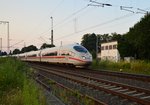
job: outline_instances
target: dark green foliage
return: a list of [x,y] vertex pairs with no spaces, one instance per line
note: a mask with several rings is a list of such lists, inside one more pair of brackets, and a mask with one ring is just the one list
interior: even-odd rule
[[81,45],[83,45],[86,49],[87,47],[88,52],[89,50],[92,55],[94,59],[95,57],[96,59],[96,43],[98,40],[98,52],[100,52],[101,51],[100,44],[106,42],[116,40],[120,40],[121,37],[122,36],[115,33],[111,34],[113,35],[105,34],[101,35],[99,34],[97,35],[93,33],[94,34],[85,34],[82,38]]
[[93,34],[85,34],[82,39],[81,45],[83,45],[86,49],[92,53],[93,58],[95,58],[96,53],[95,55],[96,49],[96,36],[93,32]]
[[19,54],[20,52],[20,50],[18,49],[14,49],[13,54]]
[[150,36],[150,14],[146,14],[142,19],[131,28],[130,27],[130,31],[126,34],[126,38],[130,43],[131,44],[134,46],[134,53],[137,59],[146,59],[146,60],[150,59],[150,42],[149,44]]
[[51,47],[55,47],[55,45],[54,45],[43,43],[43,44],[40,48],[40,49],[51,48]]
[[7,52],[3,51],[5,52],[0,51],[0,56],[4,56],[7,55]]
[[82,39],[81,45],[82,45],[86,48],[88,49],[86,50],[92,51],[94,51],[92,50],[96,51],[96,36],[93,32],[93,34],[85,34]]
[[27,78],[27,74],[29,74],[31,72],[29,68],[26,64],[22,62],[15,59],[9,58],[0,58],[0,105],[46,105],[46,102],[44,97],[37,87],[37,86],[34,81],[31,81],[31,79]]
[[32,45],[31,45],[27,47],[24,47],[21,49],[21,53],[32,51],[34,51],[38,50],[36,46]]
[[[117,45],[121,58],[128,57],[134,57],[136,59],[149,60],[150,58],[150,41],[149,43],[150,37],[150,13],[148,13],[137,23],[131,28],[130,28],[129,32],[123,35],[122,35],[115,33],[110,34],[112,35],[106,34],[100,35],[90,34],[86,34],[83,36],[81,44],[84,46],[92,53],[94,59],[95,55],[94,57],[96,50],[96,35],[98,39],[98,46],[102,43],[113,41],[118,41],[118,47]],[[100,52],[100,46],[98,49],[99,49]]]
[[92,66],[91,67],[95,69],[102,70],[117,71],[130,73],[141,74],[150,75],[150,62],[146,62],[141,60],[139,62],[138,60],[130,62],[131,63],[122,61],[118,62],[104,61],[96,62],[96,61],[95,59],[92,63]]
[[1,58],[0,61],[0,94],[1,92],[0,96],[2,96],[2,94],[11,90],[11,89],[18,88],[22,88],[23,86],[23,79],[24,81],[23,73],[22,75],[24,69],[22,68],[24,67],[22,63],[17,61],[18,60],[14,60],[6,58]]

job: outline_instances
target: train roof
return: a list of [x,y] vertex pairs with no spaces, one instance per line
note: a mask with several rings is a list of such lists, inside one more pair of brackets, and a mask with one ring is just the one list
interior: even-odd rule
[[39,52],[46,53],[50,51],[52,52],[55,51],[59,51],[57,50],[61,48],[66,49],[73,49],[73,46],[82,46],[80,44],[76,43],[72,44],[70,44],[57,47],[47,48],[40,50],[27,52],[19,54],[17,55],[21,56],[30,55],[41,53]]
[[37,54],[42,50],[38,50],[36,51],[31,51],[26,53],[26,55],[30,55]]

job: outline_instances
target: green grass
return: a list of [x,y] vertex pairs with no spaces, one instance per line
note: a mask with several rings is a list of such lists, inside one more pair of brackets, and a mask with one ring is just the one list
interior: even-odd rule
[[0,105],[46,105],[45,97],[42,94],[42,92],[31,79],[27,78],[27,73],[30,73],[30,71],[29,67],[25,66],[27,65],[15,59],[9,58],[0,58]]
[[130,62],[131,63],[123,61],[118,62],[104,61],[97,61],[96,63],[96,60],[94,60],[91,67],[95,69],[100,69],[112,71],[118,71],[125,72],[129,73],[142,74],[150,75],[150,62],[142,61],[139,60]]

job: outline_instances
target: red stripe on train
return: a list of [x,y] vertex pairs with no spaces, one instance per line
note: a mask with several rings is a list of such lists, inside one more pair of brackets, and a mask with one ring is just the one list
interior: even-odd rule
[[63,56],[43,56],[40,58],[66,58]]
[[86,61],[76,58],[70,57],[68,58],[70,59],[82,62],[86,62]]
[[[41,58],[65,58],[65,56],[42,56]],[[70,57],[69,57],[70,60],[74,60],[82,62],[87,62],[78,58]],[[29,58],[39,58],[41,57],[26,57]]]

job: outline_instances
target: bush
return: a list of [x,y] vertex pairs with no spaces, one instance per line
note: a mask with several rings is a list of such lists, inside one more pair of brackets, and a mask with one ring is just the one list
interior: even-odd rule
[[36,86],[34,82],[27,78],[26,74],[29,70],[29,68],[23,63],[15,59],[9,58],[0,58],[0,105],[32,105],[45,105],[46,103],[45,99],[41,92],[40,91]]
[[150,74],[150,63],[145,61],[133,61],[129,63],[129,62],[122,61],[118,62],[112,62],[107,60],[103,61],[98,61],[97,63],[95,59],[92,64],[92,68],[97,69],[103,69],[116,71],[120,71],[132,73],[145,74]]

